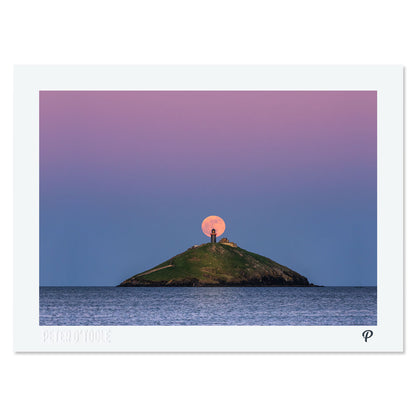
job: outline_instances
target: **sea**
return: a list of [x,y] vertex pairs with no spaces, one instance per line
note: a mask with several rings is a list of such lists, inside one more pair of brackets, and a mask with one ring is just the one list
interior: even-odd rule
[[371,287],[40,287],[40,299],[39,324],[46,326],[136,326],[227,325],[274,326],[377,325],[377,287]]

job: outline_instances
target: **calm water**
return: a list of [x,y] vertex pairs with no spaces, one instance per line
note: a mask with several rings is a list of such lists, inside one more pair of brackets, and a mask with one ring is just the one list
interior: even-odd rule
[[40,325],[192,325],[377,325],[377,295],[375,287],[313,287],[309,288],[293,287],[224,287],[220,288],[208,287],[151,287],[139,288],[119,287],[40,287]]

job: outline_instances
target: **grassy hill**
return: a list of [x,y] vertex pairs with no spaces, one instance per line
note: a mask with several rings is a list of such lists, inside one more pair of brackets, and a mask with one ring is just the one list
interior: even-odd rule
[[151,269],[136,275],[122,282],[119,286],[311,286],[306,277],[302,276],[294,271],[263,256],[245,250],[241,248],[219,243],[209,243],[193,247],[182,253]]

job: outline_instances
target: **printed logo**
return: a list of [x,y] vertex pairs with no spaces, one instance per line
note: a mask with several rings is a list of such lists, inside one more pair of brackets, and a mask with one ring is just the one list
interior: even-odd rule
[[90,328],[88,329],[57,329],[48,329],[43,331],[43,342],[47,344],[107,344],[111,343],[111,329],[100,329]]
[[363,339],[364,337],[365,342],[367,342],[367,340],[373,336],[373,331],[371,330],[366,330],[362,333]]

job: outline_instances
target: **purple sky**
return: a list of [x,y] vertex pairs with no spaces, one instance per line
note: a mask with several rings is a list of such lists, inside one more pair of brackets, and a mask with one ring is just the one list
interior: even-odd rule
[[200,222],[208,215],[220,215],[228,225],[224,236],[248,250],[264,255],[305,275],[314,283],[328,285],[376,285],[376,224],[377,96],[375,91],[272,91],[149,91],[113,92],[41,91],[40,96],[40,121],[41,285],[114,285],[128,277],[160,263],[194,244],[208,241],[201,231]]

